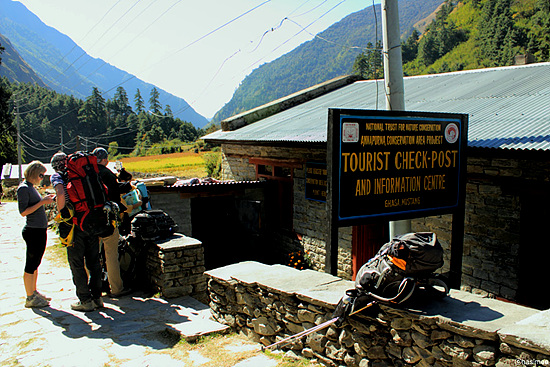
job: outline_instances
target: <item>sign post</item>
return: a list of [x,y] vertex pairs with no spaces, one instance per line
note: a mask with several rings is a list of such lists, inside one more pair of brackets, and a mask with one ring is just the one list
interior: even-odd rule
[[[327,268],[334,274],[337,254],[337,227],[365,224],[383,220],[390,221],[409,219],[440,214],[453,214],[453,236],[451,253],[456,255],[452,259],[451,268],[456,277],[458,257],[462,255],[466,161],[467,130],[468,118],[467,114],[457,114],[399,111],[382,111],[339,109],[329,109],[328,153],[327,166],[329,186],[327,197],[331,220],[330,238],[327,247]],[[456,220],[462,221],[461,236],[459,230]]]

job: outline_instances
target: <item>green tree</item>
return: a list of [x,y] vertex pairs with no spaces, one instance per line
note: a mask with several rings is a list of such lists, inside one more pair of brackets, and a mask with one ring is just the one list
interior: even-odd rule
[[111,142],[109,144],[108,150],[109,156],[113,157],[117,155],[118,153],[118,143],[115,141]]
[[[9,107],[8,102],[11,96],[11,93],[8,88],[8,83],[6,78],[1,78],[0,81],[0,166],[2,166],[8,162],[13,162],[17,154],[14,142],[13,125],[12,117],[9,111]],[[0,43],[0,55],[2,54],[5,48]],[[0,56],[0,65],[1,67],[1,58]]]
[[139,88],[136,91],[134,98],[135,108],[136,114],[138,114],[138,115],[142,112],[144,112],[145,108],[144,101],[141,95]]
[[113,99],[115,106],[117,115],[121,115],[125,119],[133,113],[131,106],[129,104],[129,100],[127,94],[125,90],[121,85],[117,89]]
[[107,122],[106,105],[105,100],[97,87],[93,87],[92,93],[85,101],[79,112],[79,119],[84,135],[91,136],[96,136],[105,132],[107,128]]
[[156,88],[154,86],[150,93],[149,104],[151,112],[155,114],[161,114],[162,107],[159,100],[160,98],[160,94]]
[[406,41],[402,43],[402,62],[405,63],[413,60],[417,57],[418,51],[418,45],[420,34],[415,28],[409,37],[408,37]]
[[365,79],[378,79],[383,78],[384,73],[382,57],[382,51],[381,42],[382,41],[378,40],[375,48],[370,41],[367,45],[367,49],[361,53],[357,56],[354,62],[353,69],[354,74],[359,75]]
[[418,43],[418,57],[423,65],[427,66],[431,65],[438,59],[442,57],[449,52],[459,44],[467,40],[465,32],[457,27],[452,21],[448,19],[449,15],[453,10],[454,6],[452,2],[447,0],[436,14],[436,18],[427,28],[425,33]]
[[[7,163],[17,161],[17,152],[15,140],[16,134],[13,123],[13,118],[9,111],[9,106],[8,102],[11,96],[8,80],[4,77],[0,79],[0,167]],[[0,54],[3,49],[0,46]]]
[[481,20],[479,23],[478,31],[479,31],[477,40],[482,58],[485,66],[502,66],[512,64],[513,60],[514,34],[515,36],[510,0],[486,0],[481,10]]

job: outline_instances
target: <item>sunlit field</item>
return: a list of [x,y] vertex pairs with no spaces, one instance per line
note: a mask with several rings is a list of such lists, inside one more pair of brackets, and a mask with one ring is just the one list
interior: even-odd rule
[[133,157],[120,159],[123,165],[128,171],[152,174],[175,176],[181,178],[206,177],[205,163],[205,155],[213,153],[204,153],[184,152],[182,153],[176,153],[161,155],[141,157]]

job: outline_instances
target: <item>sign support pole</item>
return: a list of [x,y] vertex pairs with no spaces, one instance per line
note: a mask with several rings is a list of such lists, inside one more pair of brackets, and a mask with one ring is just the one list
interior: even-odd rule
[[335,147],[334,135],[331,131],[334,131],[334,111],[329,108],[328,123],[328,131],[330,132],[327,137],[327,167],[327,179],[328,177],[327,198],[328,228],[325,249],[325,272],[337,276],[338,254],[338,229],[337,212],[336,210],[338,206],[337,201],[336,190],[338,183],[338,174],[334,169],[335,159],[336,161],[334,145]]
[[[405,111],[404,90],[402,60],[399,23],[398,4],[397,0],[382,0],[381,4],[382,9],[383,47],[384,73],[384,77],[386,100],[386,110],[401,111]],[[390,235],[390,240],[396,236],[411,232],[412,228],[410,220],[402,220],[400,221],[392,221],[389,223]]]

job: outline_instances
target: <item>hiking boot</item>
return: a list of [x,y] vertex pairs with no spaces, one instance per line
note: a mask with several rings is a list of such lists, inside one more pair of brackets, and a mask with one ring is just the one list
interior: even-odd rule
[[109,296],[111,298],[119,298],[127,295],[131,293],[132,293],[132,289],[124,288],[121,292],[117,293],[109,293],[108,297]]
[[93,306],[94,304],[95,309],[99,309],[104,307],[103,301],[101,297],[92,300]]
[[80,301],[71,305],[71,309],[76,311],[85,312],[93,311],[95,310],[95,306],[93,301],[91,300],[87,300],[89,301],[82,302]]
[[49,302],[50,301],[53,299],[49,297],[47,297],[36,290],[35,290],[33,294],[33,295],[37,297],[45,300]]
[[42,298],[38,297],[34,294],[32,295],[27,297],[25,302],[25,306],[26,308],[43,307],[49,306],[49,301],[46,300]]

